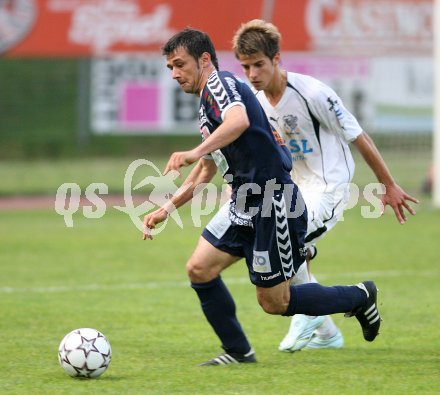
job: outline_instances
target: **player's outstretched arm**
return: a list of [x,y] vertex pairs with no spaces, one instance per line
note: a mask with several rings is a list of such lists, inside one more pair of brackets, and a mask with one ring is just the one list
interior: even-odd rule
[[406,193],[394,180],[386,164],[374,142],[365,131],[352,142],[357,148],[369,166],[373,171],[379,182],[385,186],[385,192],[381,199],[383,207],[383,214],[387,205],[391,206],[399,223],[403,224],[407,219],[405,213],[405,209],[412,215],[416,214],[415,210],[410,206],[408,202],[419,203],[418,199],[415,198]]
[[192,151],[175,152],[171,155],[165,168],[163,174],[165,175],[173,170],[178,171],[180,175],[180,168],[188,166],[192,164],[202,157],[202,156],[197,155],[196,149],[190,150]]
[[166,174],[170,171],[174,170],[178,171],[182,167],[188,166],[204,156],[210,153],[226,146],[238,138],[250,125],[246,110],[243,106],[237,104],[228,109],[224,116],[224,119],[220,126],[206,139],[199,145],[190,151],[176,152],[172,154],[164,170],[164,174]]

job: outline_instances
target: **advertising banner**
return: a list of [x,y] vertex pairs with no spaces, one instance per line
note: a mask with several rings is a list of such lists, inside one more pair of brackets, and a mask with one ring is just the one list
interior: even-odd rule
[[91,83],[90,90],[91,104],[90,113],[91,129],[98,134],[113,133],[133,134],[140,133],[171,133],[176,134],[197,132],[196,123],[198,115],[198,97],[191,95],[185,94],[177,83],[173,81],[162,57],[158,56],[125,56],[121,55],[107,58],[95,58],[91,64]]
[[196,129],[197,111],[197,98],[183,93],[165,67],[160,48],[176,32],[189,25],[208,32],[220,55],[220,67],[242,75],[240,65],[231,53],[231,39],[241,23],[258,17],[272,21],[282,33],[281,43],[283,66],[288,70],[311,75],[328,83],[343,99],[365,128],[372,131],[429,132],[432,128],[433,72],[432,54],[433,44],[433,0],[226,0],[218,1],[196,0],[0,0],[0,55],[9,58],[46,57],[90,58],[90,128],[96,133],[191,133]]
[[191,26],[209,32],[218,51],[230,51],[232,36],[241,23],[256,18],[270,20],[278,26],[283,35],[282,47],[284,51],[301,51],[351,56],[355,53],[364,55],[421,54],[430,54],[432,50],[433,30],[433,0],[252,0],[226,0],[218,1],[194,0],[188,1],[176,0],[2,0],[0,4],[0,52],[11,57],[35,56],[42,57],[85,57],[124,52],[159,52],[162,44],[175,32],[187,26]]
[[[432,63],[429,58],[418,58],[400,57],[386,58],[315,56],[306,54],[284,53],[282,57],[282,65],[288,70],[313,76],[323,81],[333,88],[365,129],[372,132],[430,133],[432,129],[433,74]],[[125,134],[150,133],[197,134],[198,100],[197,96],[185,94],[172,78],[162,56],[127,56],[121,55],[102,59],[93,59],[91,66],[91,128],[97,133],[120,133]],[[221,68],[232,72],[245,79],[239,63],[230,52],[219,52],[219,61]]]

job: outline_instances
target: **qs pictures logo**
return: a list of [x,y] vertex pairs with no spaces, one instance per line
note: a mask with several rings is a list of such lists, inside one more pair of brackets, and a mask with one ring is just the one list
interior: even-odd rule
[[[179,174],[176,170],[163,175],[157,166],[149,160],[143,159],[137,159],[130,164],[125,173],[124,180],[124,206],[113,206],[113,208],[127,214],[138,230],[143,231],[143,216],[148,213],[166,204],[169,216],[161,225],[151,230],[150,235],[157,235],[164,229],[169,219],[173,220],[179,227],[183,229],[183,222],[171,201],[171,197],[184,193],[193,186],[191,182],[178,187],[175,182]],[[64,183],[58,188],[55,199],[55,211],[64,218],[66,226],[70,228],[74,226],[74,214],[81,210],[84,217],[90,219],[98,219],[105,215],[107,208],[106,201],[102,199],[100,195],[109,195],[109,187],[103,183],[92,183],[83,191],[78,183]],[[218,200],[219,192],[215,184],[208,183],[197,186],[191,201],[191,215],[194,226],[200,227],[202,223],[201,218],[212,213],[223,202]],[[136,204],[134,199],[133,192],[143,195],[142,203]],[[141,178],[139,182],[135,181]]]
[[[175,185],[174,181],[178,176],[178,172],[171,172],[166,175],[162,175],[159,169],[150,161],[143,159],[139,159],[132,162],[125,173],[124,182],[124,200],[125,206],[114,206],[114,208],[127,214],[138,229],[143,231],[143,222],[140,217],[155,208],[168,201],[170,203],[170,197],[177,193],[178,189],[180,194],[184,192],[186,188],[180,188]],[[55,209],[57,213],[63,216],[67,227],[73,227],[73,216],[80,208],[82,191],[79,185],[75,183],[64,183],[58,188],[55,201]],[[98,194],[108,195],[109,190],[107,185],[103,183],[92,183],[85,189],[85,199],[92,204],[82,206],[83,215],[87,218],[100,218],[105,214],[107,206],[105,202]],[[144,202],[140,205],[136,206],[133,200],[132,191],[139,190],[144,187],[149,187],[150,191]],[[154,175],[149,175],[145,177],[137,184],[133,186],[133,181],[136,171],[142,167],[147,172]],[[177,211],[171,210],[170,217],[177,223],[179,227],[183,227],[182,221]],[[158,234],[165,226],[168,219],[159,228],[152,230],[152,234]],[[185,187],[189,188],[190,184]]]
[[[171,171],[164,175],[154,163],[145,159],[137,159],[130,164],[125,173],[124,180],[124,205],[112,208],[127,214],[137,230],[144,231],[143,216],[156,209],[165,207],[169,217],[149,233],[154,236],[158,234],[163,230],[170,219],[183,229],[183,222],[176,208],[171,199],[185,193],[185,200],[190,203],[192,223],[196,227],[202,227],[202,218],[208,216],[227,202],[229,211],[229,187],[227,183],[220,185],[212,183],[203,183],[193,186],[192,182],[185,182],[179,187],[175,182],[179,175],[178,171]],[[109,187],[104,183],[91,183],[83,190],[77,182],[64,183],[58,187],[55,198],[54,206],[56,213],[62,216],[67,227],[71,228],[75,225],[73,216],[81,210],[84,218],[91,219],[99,219],[105,215],[107,208],[107,202],[100,196],[109,194]],[[262,189],[261,185],[245,183],[238,188],[237,193],[238,198],[234,204],[234,214],[230,213],[236,221],[248,220],[258,213],[259,207],[247,206],[246,200],[250,190],[255,194],[262,194]],[[361,205],[361,213],[364,218],[379,218],[383,213],[383,205],[379,196],[386,192],[382,184],[373,183],[367,185],[363,191],[363,196],[371,205]],[[264,211],[262,217],[271,216],[271,209],[264,209],[272,206],[272,198],[275,191],[279,190],[280,186],[272,179],[267,182],[263,189],[264,199],[261,207]],[[254,261],[254,271],[264,273],[270,265],[268,257],[262,251],[253,253],[258,255],[260,259]],[[354,184],[350,184],[350,200],[347,204],[346,209],[353,208],[359,200],[361,190]],[[296,203],[293,211],[287,210],[287,217],[295,218],[302,213],[304,206]],[[290,187],[285,187],[286,196],[294,196],[289,191]],[[345,193],[347,185],[341,185],[341,191]],[[335,193],[335,199],[340,199],[340,193]],[[187,190],[192,190],[189,199]],[[133,191],[138,199],[134,199]],[[242,213],[238,217],[236,213]]]

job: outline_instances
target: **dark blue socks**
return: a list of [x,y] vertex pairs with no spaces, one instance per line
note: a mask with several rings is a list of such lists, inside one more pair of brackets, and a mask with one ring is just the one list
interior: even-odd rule
[[313,316],[329,315],[329,314],[350,312],[362,306],[367,300],[367,296],[365,292],[356,286],[338,286],[326,287],[316,283],[309,283],[290,287],[290,298],[289,305],[283,316],[291,316],[295,314],[303,314]]
[[236,307],[233,299],[231,295],[220,277],[205,283],[191,283],[192,288],[195,290],[200,300],[202,309],[208,321],[211,325],[215,332],[222,342],[222,346],[226,351],[243,354],[247,353],[251,347],[236,316]]

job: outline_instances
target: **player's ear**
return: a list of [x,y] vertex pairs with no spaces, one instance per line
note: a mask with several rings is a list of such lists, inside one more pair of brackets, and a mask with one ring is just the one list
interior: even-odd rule
[[274,56],[272,60],[272,62],[274,66],[278,66],[280,64],[281,58],[280,52],[277,52]]
[[203,52],[200,58],[200,60],[202,68],[208,67],[211,63],[211,57],[209,53],[207,52]]

